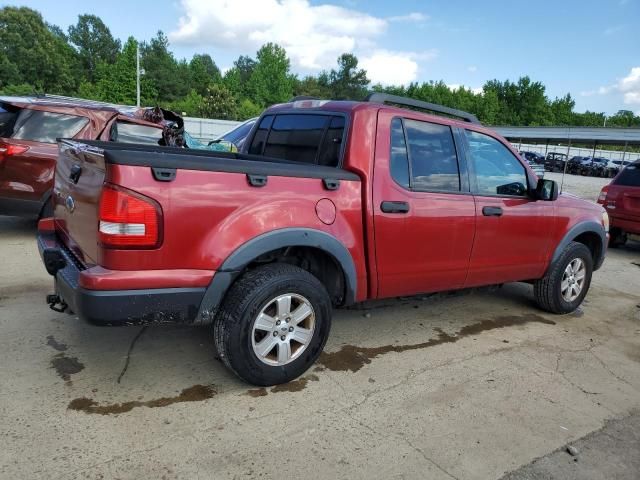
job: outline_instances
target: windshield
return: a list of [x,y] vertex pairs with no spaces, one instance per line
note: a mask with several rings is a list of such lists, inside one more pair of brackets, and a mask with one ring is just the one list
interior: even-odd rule
[[55,143],[57,138],[72,138],[90,121],[84,117],[37,110],[23,109],[17,114],[11,138],[35,141],[46,143]]
[[235,129],[222,136],[221,139],[232,143],[238,147],[240,147],[240,145],[247,136],[257,120],[253,119],[241,125]]

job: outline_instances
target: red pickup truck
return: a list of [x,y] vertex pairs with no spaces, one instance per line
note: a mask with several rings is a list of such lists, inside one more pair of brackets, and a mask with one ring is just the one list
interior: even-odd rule
[[55,276],[55,293],[47,298],[53,309],[69,309],[92,322],[175,321],[212,325],[216,347],[225,364],[246,381],[263,386],[287,382],[305,372],[320,355],[329,334],[332,308],[366,300],[521,281],[533,283],[535,299],[543,310],[560,314],[577,309],[589,289],[592,272],[602,265],[607,243],[608,217],[602,207],[563,193],[559,197],[556,182],[538,178],[506,141],[481,125],[471,114],[405,98],[373,93],[365,102],[298,100],[268,108],[257,122],[240,153],[221,153],[87,141],[61,141],[54,188],[54,217],[39,222],[39,249],[48,272]]

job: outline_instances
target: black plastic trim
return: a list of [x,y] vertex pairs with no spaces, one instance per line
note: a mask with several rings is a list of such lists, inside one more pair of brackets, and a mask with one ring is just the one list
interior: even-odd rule
[[43,202],[36,200],[27,200],[8,198],[0,198],[0,215],[17,216],[26,217],[37,216],[40,212],[44,204]]
[[363,100],[366,102],[385,104],[392,104],[416,108],[430,112],[443,114],[452,117],[460,118],[467,122],[475,124],[480,124],[480,122],[476,116],[470,113],[460,110],[432,103],[421,101],[411,98],[388,94],[374,92],[376,93],[371,93]]
[[[106,163],[120,165],[141,166],[155,168],[178,169],[238,173],[258,175],[321,179],[329,177],[341,180],[354,181],[359,181],[360,177],[356,174],[339,168],[312,164],[306,164],[253,155],[213,152],[205,152],[186,149],[175,149],[170,147],[138,146],[122,146],[108,142],[83,141],[80,143],[104,149],[103,153]],[[69,145],[68,140],[62,141]]]
[[563,251],[569,243],[575,240],[575,238],[584,233],[590,232],[595,233],[598,235],[601,241],[600,258],[594,258],[594,270],[598,270],[603,264],[607,248],[607,236],[603,226],[595,221],[587,221],[585,222],[581,222],[570,229],[556,247],[551,261],[551,265],[559,258]]
[[332,256],[341,267],[344,273],[346,290],[343,305],[350,305],[354,303],[357,289],[357,280],[355,264],[347,248],[334,237],[324,232],[312,229],[302,228],[292,228],[272,231],[261,235],[253,239],[236,249],[224,262],[216,273],[203,298],[195,323],[207,323],[211,322],[228,289],[240,273],[255,259],[265,253],[285,247],[305,246],[318,248]]
[[151,167],[152,175],[156,181],[165,182],[169,182],[173,181],[176,177],[176,168],[171,168]]

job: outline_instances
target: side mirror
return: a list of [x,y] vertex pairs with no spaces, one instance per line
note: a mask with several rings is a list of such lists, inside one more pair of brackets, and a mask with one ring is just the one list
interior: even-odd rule
[[558,197],[558,186],[556,182],[552,180],[548,179],[539,179],[536,188],[536,199],[546,201],[555,201]]

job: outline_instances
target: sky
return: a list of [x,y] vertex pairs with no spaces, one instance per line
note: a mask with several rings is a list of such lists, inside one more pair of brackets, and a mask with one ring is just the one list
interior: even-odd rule
[[344,52],[354,52],[374,83],[407,84],[412,81],[442,80],[452,88],[462,85],[475,90],[491,79],[514,81],[525,75],[544,84],[550,98],[570,93],[576,102],[576,112],[588,110],[613,114],[621,108],[640,113],[640,0],[539,0],[533,1],[467,0],[114,0],[107,1],[76,0],[0,0],[0,5],[28,6],[41,12],[45,20],[66,29],[83,13],[97,14],[109,27],[113,35],[125,41],[130,35],[141,41],[152,38],[159,29],[168,35],[171,49],[178,58],[189,58],[195,53],[209,53],[221,69],[229,68],[240,54],[254,56],[257,49],[266,42],[276,42],[287,49],[294,73],[304,75],[335,67],[337,57]]

